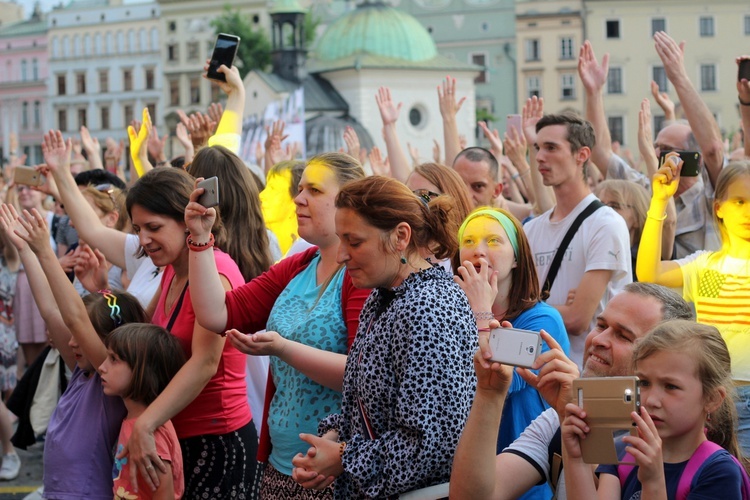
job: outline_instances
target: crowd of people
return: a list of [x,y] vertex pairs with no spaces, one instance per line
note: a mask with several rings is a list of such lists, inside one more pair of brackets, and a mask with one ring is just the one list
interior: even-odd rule
[[[0,442],[3,452],[0,480],[17,478],[21,465],[16,449],[44,440],[44,485],[28,498],[60,499],[151,498],[221,499],[486,498],[750,498],[745,456],[750,456],[750,144],[750,81],[737,81],[741,128],[733,151],[686,74],[682,46],[660,31],[653,40],[686,119],[677,119],[674,103],[652,83],[651,93],[668,118],[654,139],[649,98],[641,104],[638,135],[639,160],[611,140],[605,115],[608,56],[598,60],[589,41],[581,47],[577,69],[586,94],[585,115],[545,113],[543,98],[530,98],[518,124],[501,135],[480,121],[489,148],[467,146],[454,125],[464,99],[450,76],[437,89],[445,135],[428,162],[410,144],[405,151],[396,132],[400,107],[384,86],[375,97],[382,119],[386,153],[364,150],[352,128],[343,133],[347,148],[300,160],[284,143],[284,123],[271,126],[254,166],[238,158],[246,91],[236,68],[220,67],[226,101],[202,113],[182,114],[176,133],[185,153],[169,159],[147,109],[127,130],[129,146],[108,139],[105,153],[84,127],[76,138],[51,130],[41,138],[45,164],[28,166],[14,155],[4,165],[4,202],[0,207],[0,320]],[[594,425],[572,390],[576,378],[638,376],[640,399],[619,463],[588,464],[582,444]],[[495,330],[512,328],[539,333],[541,346],[530,368],[498,364],[489,339]],[[687,151],[700,154],[698,175],[681,175]],[[220,199],[208,204],[202,180],[216,176]]]

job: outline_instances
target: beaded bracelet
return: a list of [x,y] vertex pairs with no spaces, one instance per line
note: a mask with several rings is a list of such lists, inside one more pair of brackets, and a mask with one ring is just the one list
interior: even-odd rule
[[211,233],[208,241],[204,243],[197,243],[192,240],[192,235],[189,234],[186,239],[187,247],[188,245],[189,250],[196,252],[200,252],[208,249],[213,247],[215,242],[214,235]]
[[738,100],[741,105],[746,106],[750,106],[750,102],[747,102],[743,101],[738,95]]
[[344,451],[346,447],[346,442],[341,442],[340,444],[340,448],[339,453],[340,457],[343,457]]
[[494,314],[490,311],[485,311],[481,312],[473,312],[473,317],[474,315],[475,320],[479,321],[482,320],[490,321],[494,319],[495,319]]

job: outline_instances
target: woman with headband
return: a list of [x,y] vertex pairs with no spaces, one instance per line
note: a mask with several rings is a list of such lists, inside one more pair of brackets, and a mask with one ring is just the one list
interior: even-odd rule
[[[518,221],[505,210],[485,207],[475,210],[468,216],[459,229],[459,256],[453,264],[459,275],[454,278],[467,295],[480,331],[489,327],[489,321],[495,319],[501,322],[510,322],[514,328],[535,331],[545,330],[568,354],[570,343],[559,311],[541,301],[539,282],[528,241]],[[498,453],[513,441],[547,406],[535,388],[527,384],[515,371],[505,404],[497,444]],[[550,349],[544,342],[542,352]]]

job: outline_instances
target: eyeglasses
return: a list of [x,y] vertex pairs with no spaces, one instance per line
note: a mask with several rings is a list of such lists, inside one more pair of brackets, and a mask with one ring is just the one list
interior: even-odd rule
[[114,195],[114,187],[109,183],[103,183],[105,184],[100,184],[95,187],[96,190],[102,193],[106,193],[108,195],[116,208],[117,204]]
[[110,309],[110,317],[113,321],[115,328],[123,324],[123,320],[120,314],[121,310],[119,305],[117,305],[117,297],[110,291],[112,290],[101,290],[97,291],[107,300],[107,305]]
[[24,191],[24,190],[33,191],[33,190],[30,186],[24,185],[17,185],[16,190],[17,193],[20,193]]
[[431,191],[427,189],[417,189],[412,192],[422,199],[427,204],[433,199],[441,195],[437,193]]

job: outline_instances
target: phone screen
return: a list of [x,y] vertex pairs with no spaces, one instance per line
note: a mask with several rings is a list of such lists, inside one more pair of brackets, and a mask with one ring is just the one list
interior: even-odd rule
[[[700,158],[700,154],[696,152],[680,151],[676,151],[679,155],[683,163],[680,173],[680,176],[685,177],[695,177],[699,175],[700,171],[699,166]],[[663,164],[669,151],[661,152],[659,165],[663,165]]]
[[217,71],[222,64],[231,69],[234,58],[236,54],[240,38],[232,35],[221,34],[218,35],[207,73],[208,78],[222,81],[226,81],[225,75]]

